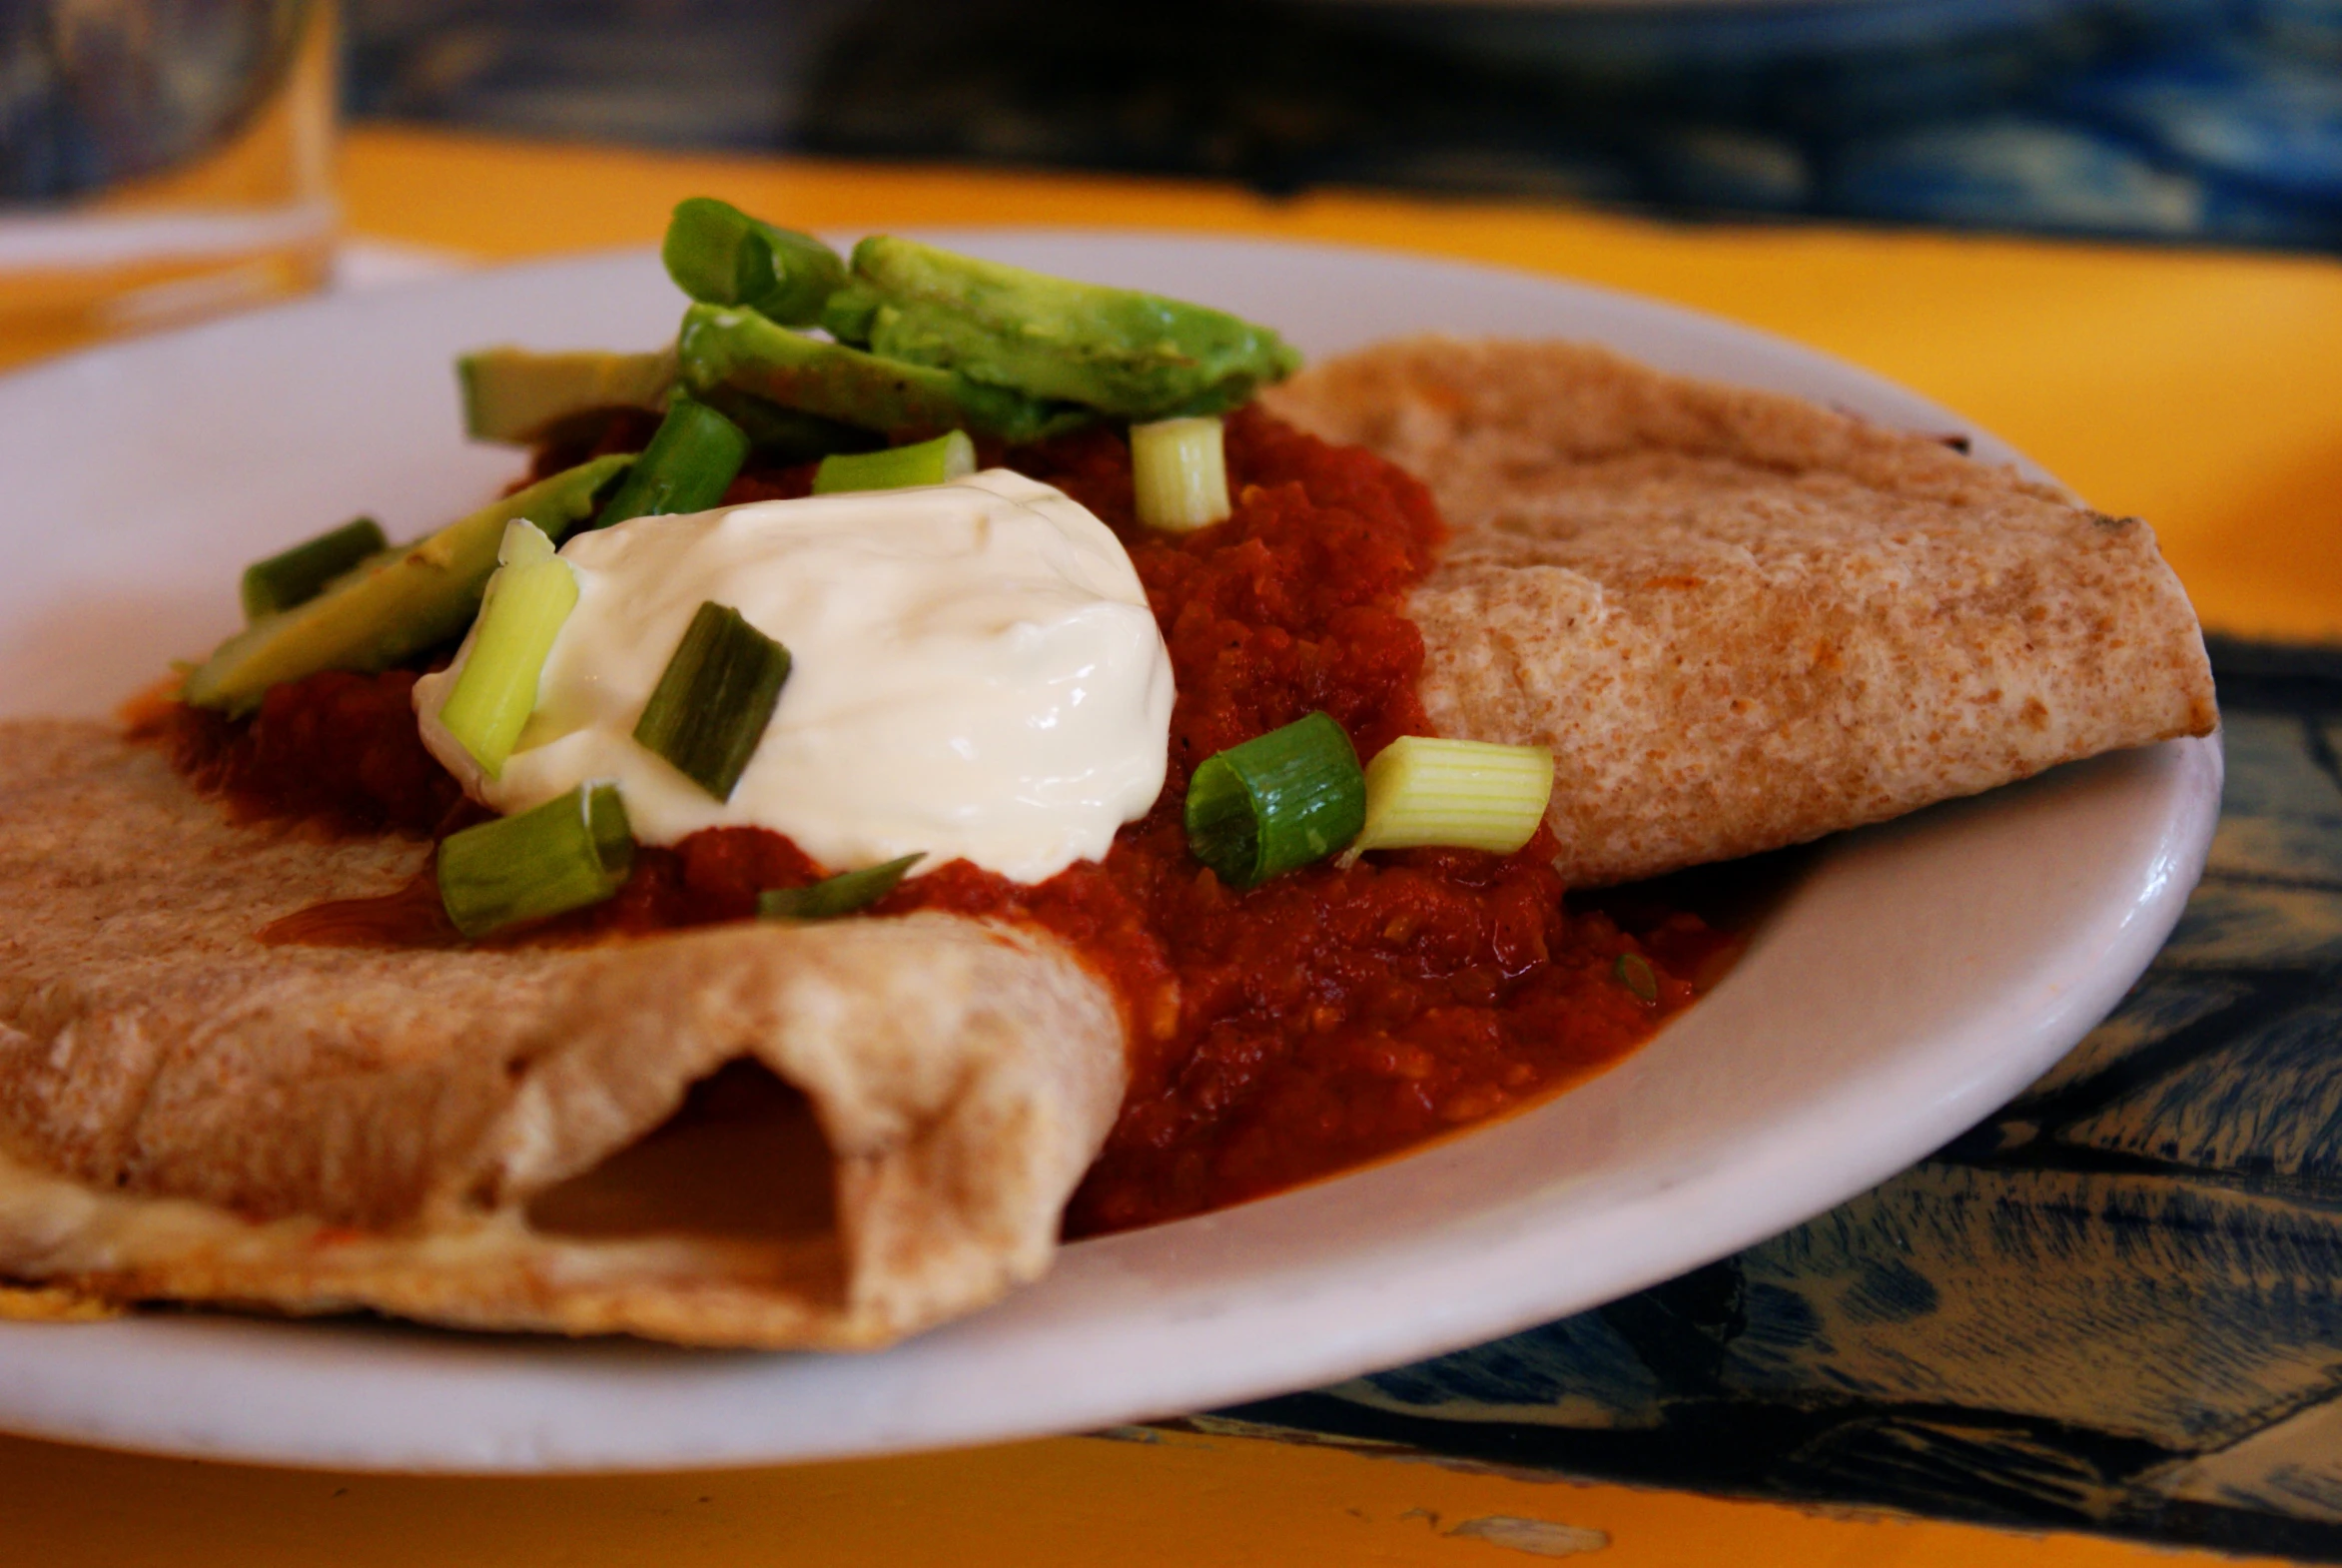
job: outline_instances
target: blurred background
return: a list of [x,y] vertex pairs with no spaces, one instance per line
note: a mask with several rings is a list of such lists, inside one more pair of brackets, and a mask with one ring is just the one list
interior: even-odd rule
[[2342,247],[2342,0],[4,0],[0,24],[0,359],[307,289],[328,275],[336,230],[330,153],[337,100],[349,125],[435,127],[552,142],[1211,179],[1273,196],[1336,188],[1568,203],[1699,220],[1827,220],[2331,252]]
[[686,148],[781,149],[848,158],[1050,167],[1230,179],[1273,194],[1338,186],[1571,200],[1693,217],[1846,220],[2330,250],[2342,245],[2342,0],[1889,0],[1465,4],[1120,0],[345,0],[346,105],[353,118]]

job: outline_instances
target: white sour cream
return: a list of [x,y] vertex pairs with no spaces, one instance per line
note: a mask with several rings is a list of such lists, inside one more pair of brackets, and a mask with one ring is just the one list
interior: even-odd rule
[[[998,468],[940,486],[829,495],[634,520],[571,538],[559,553],[576,571],[580,593],[540,676],[538,706],[500,778],[490,781],[436,720],[469,641],[449,670],[415,684],[422,740],[476,800],[503,814],[528,809],[591,779],[617,782],[637,840],[666,845],[707,827],[742,824],[781,831],[832,871],[925,851],[924,871],[961,857],[1020,882],[1042,881],[1077,860],[1103,858],[1119,825],[1146,814],[1164,785],[1172,685],[1170,660],[1127,552],[1099,518],[1057,489]],[[700,603],[726,604],[790,650],[793,664],[771,724],[729,801],[719,802],[631,738],[644,705]]]

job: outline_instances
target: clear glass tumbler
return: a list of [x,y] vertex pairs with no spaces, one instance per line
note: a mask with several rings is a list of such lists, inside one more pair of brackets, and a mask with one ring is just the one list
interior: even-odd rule
[[0,364],[17,362],[108,336],[166,326],[318,288],[331,269],[337,216],[333,193],[333,136],[338,83],[333,0],[0,0]]

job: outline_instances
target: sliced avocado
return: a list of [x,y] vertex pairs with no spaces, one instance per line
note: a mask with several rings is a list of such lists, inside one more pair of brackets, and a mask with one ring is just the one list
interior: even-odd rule
[[565,421],[600,410],[623,407],[660,411],[674,381],[677,361],[671,348],[641,355],[594,351],[539,353],[511,347],[496,347],[468,354],[456,361],[467,433],[474,438],[529,445],[551,436]]
[[634,461],[632,454],[610,454],[562,471],[481,508],[419,541],[357,568],[296,608],[263,617],[223,643],[185,682],[182,698],[193,706],[250,711],[269,687],[328,669],[376,672],[461,633],[476,613],[508,521],[526,517],[556,542],[593,513],[599,497]]
[[1075,402],[1135,420],[1222,411],[1246,401],[1258,387],[1281,380],[1299,368],[1300,356],[1274,333],[1222,312],[1140,292],[1067,281],[889,236],[871,236],[855,247],[851,281],[829,299],[822,323],[840,341],[862,346],[883,359],[955,371],[969,380],[1046,400]]
[[1094,419],[1089,410],[1043,400],[972,380],[953,371],[881,359],[855,349],[795,333],[745,309],[697,304],[687,308],[678,340],[681,379],[703,398],[723,388],[831,420],[888,433],[928,434],[963,428],[1016,441],[1033,440]]

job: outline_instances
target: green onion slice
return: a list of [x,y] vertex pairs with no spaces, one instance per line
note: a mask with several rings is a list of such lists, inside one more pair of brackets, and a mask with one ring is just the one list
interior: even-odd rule
[[794,408],[719,384],[700,390],[699,397],[739,425],[750,441],[753,454],[764,464],[788,467],[838,452],[862,452],[884,446],[884,437],[876,432]]
[[1244,888],[1332,853],[1357,834],[1364,820],[1365,782],[1351,742],[1339,723],[1323,712],[1319,712],[1205,759],[1192,776],[1184,807],[1185,828],[1192,853],[1229,885]]
[[1644,1004],[1656,1004],[1659,998],[1657,975],[1650,963],[1640,955],[1629,953],[1619,955],[1614,966],[1614,977]]
[[388,548],[386,535],[377,520],[364,516],[247,567],[241,581],[241,603],[248,624],[270,614],[290,609],[316,598],[328,583]]
[[977,471],[974,444],[965,431],[956,429],[943,436],[919,443],[856,454],[833,454],[822,458],[813,480],[813,493],[820,494],[942,484]]
[[592,521],[591,528],[600,529],[637,516],[697,512],[717,505],[743,465],[751,447],[747,434],[724,414],[679,391],[674,393],[661,424],[622,481]]
[[683,200],[673,211],[662,246],[662,261],[671,279],[692,299],[711,304],[745,306],[782,325],[804,327],[819,321],[826,300],[846,280],[846,265],[836,252],[816,238],[760,221],[718,199],[699,197]]
[[768,918],[804,920],[824,919],[859,911],[879,901],[896,887],[912,867],[925,858],[924,853],[914,853],[873,866],[833,876],[804,887],[763,891],[758,900],[759,915]]
[[1224,453],[1222,420],[1215,416],[1193,416],[1133,425],[1130,432],[1137,515],[1142,524],[1169,531],[1191,531],[1226,519],[1231,513]]
[[648,701],[632,735],[640,744],[676,767],[719,801],[728,800],[768,727],[791,666],[789,650],[745,621],[738,610],[709,601],[701,604]]
[[464,663],[438,716],[443,727],[467,750],[490,779],[497,779],[536,704],[542,669],[560,629],[579,599],[574,571],[559,558],[550,539],[525,518],[508,523],[499,552],[500,569],[490,578]]
[[585,784],[533,809],[457,832],[438,845],[436,874],[443,905],[452,923],[467,938],[476,939],[511,926],[594,904],[615,895],[632,869],[633,843],[624,807],[614,784]]
[[1366,850],[1426,846],[1471,848],[1510,855],[1526,844],[1543,818],[1553,788],[1554,760],[1548,749],[1408,735],[1389,743],[1365,770],[1365,824],[1346,856],[1351,860]]

